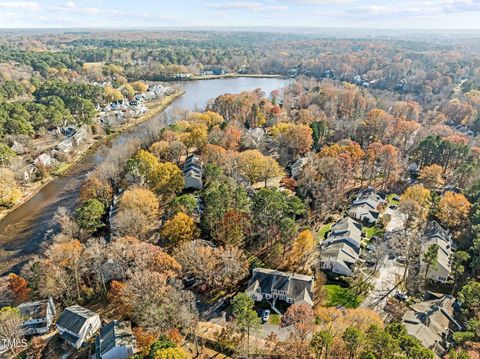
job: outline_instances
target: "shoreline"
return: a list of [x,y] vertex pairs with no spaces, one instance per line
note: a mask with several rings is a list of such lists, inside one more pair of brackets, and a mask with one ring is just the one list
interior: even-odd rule
[[185,81],[206,80],[218,79],[231,78],[286,78],[288,77],[282,75],[276,74],[247,74],[227,73],[229,74],[217,75],[201,75],[193,76],[187,79],[181,80],[173,80],[176,81]]
[[181,90],[170,95],[158,100],[154,100],[149,103],[145,103],[148,109],[146,113],[138,118],[131,121],[116,129],[109,134],[100,135],[99,139],[94,139],[87,147],[75,154],[71,161],[60,164],[59,169],[53,170],[51,174],[47,177],[29,187],[25,196],[22,196],[21,200],[11,207],[0,212],[0,222],[9,214],[27,202],[39,192],[43,188],[57,177],[67,174],[78,164],[102,145],[118,136],[122,133],[148,120],[164,111],[169,106],[178,98],[182,96],[185,92]]

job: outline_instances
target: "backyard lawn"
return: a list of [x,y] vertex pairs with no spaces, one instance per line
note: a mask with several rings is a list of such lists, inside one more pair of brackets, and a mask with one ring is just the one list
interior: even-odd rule
[[377,236],[381,237],[383,234],[383,230],[375,226],[371,227],[363,227],[363,232],[365,237],[369,239],[373,236]]
[[346,308],[356,308],[360,305],[363,300],[363,297],[355,297],[354,293],[348,288],[344,288],[338,285],[331,284],[325,285],[327,292],[327,301],[326,306],[342,306]]
[[318,237],[319,241],[324,241],[322,240],[326,239],[326,235],[330,230],[333,224],[334,223],[327,223],[329,224],[324,224],[320,229],[318,233]]
[[398,205],[399,201],[397,200],[392,199],[395,197],[399,197],[399,195],[395,193],[393,193],[387,196],[387,200],[390,206],[391,205]]

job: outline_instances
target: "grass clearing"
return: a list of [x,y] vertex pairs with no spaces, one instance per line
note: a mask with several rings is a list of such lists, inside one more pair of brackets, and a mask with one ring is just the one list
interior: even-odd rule
[[376,236],[381,237],[383,231],[379,228],[375,226],[371,227],[363,227],[362,231],[365,237],[368,239],[373,238],[371,237]]
[[387,200],[390,206],[391,205],[398,205],[399,201],[398,200],[394,200],[394,197],[401,197],[398,194],[394,193],[391,194],[387,196]]
[[278,325],[280,324],[281,320],[281,316],[277,314],[271,314],[268,320],[269,324]]
[[341,306],[347,308],[356,308],[363,302],[363,298],[358,296],[356,297],[352,291],[348,288],[344,288],[338,285],[330,284],[325,286],[327,293],[327,299],[326,306],[331,307],[337,306]]
[[322,240],[326,239],[326,234],[330,231],[333,224],[334,223],[327,223],[329,224],[324,224],[320,229],[318,233],[317,238],[320,241],[324,241]]

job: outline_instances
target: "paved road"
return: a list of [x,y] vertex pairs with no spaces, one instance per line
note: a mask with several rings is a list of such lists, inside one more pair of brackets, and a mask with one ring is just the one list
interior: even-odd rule
[[378,312],[382,317],[386,315],[384,308],[387,302],[387,299],[395,294],[395,289],[393,292],[392,290],[402,277],[404,270],[404,266],[393,259],[384,258],[376,272],[380,275],[377,277],[371,277],[370,281],[374,286],[362,305],[363,307],[367,307]]

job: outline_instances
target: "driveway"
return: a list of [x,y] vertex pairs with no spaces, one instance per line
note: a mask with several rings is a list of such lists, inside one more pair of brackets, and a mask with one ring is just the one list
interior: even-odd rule
[[391,219],[385,228],[386,233],[387,232],[391,232],[396,231],[403,229],[404,226],[405,216],[397,210],[391,209],[392,208],[387,208],[384,213],[390,215]]
[[393,290],[402,277],[404,272],[404,265],[400,264],[394,259],[389,259],[385,257],[377,269],[378,277],[370,277],[370,283],[374,286],[365,300],[362,304],[362,307],[366,307],[374,310],[384,318],[386,315],[384,308],[387,303],[387,299],[395,294],[396,290]]

